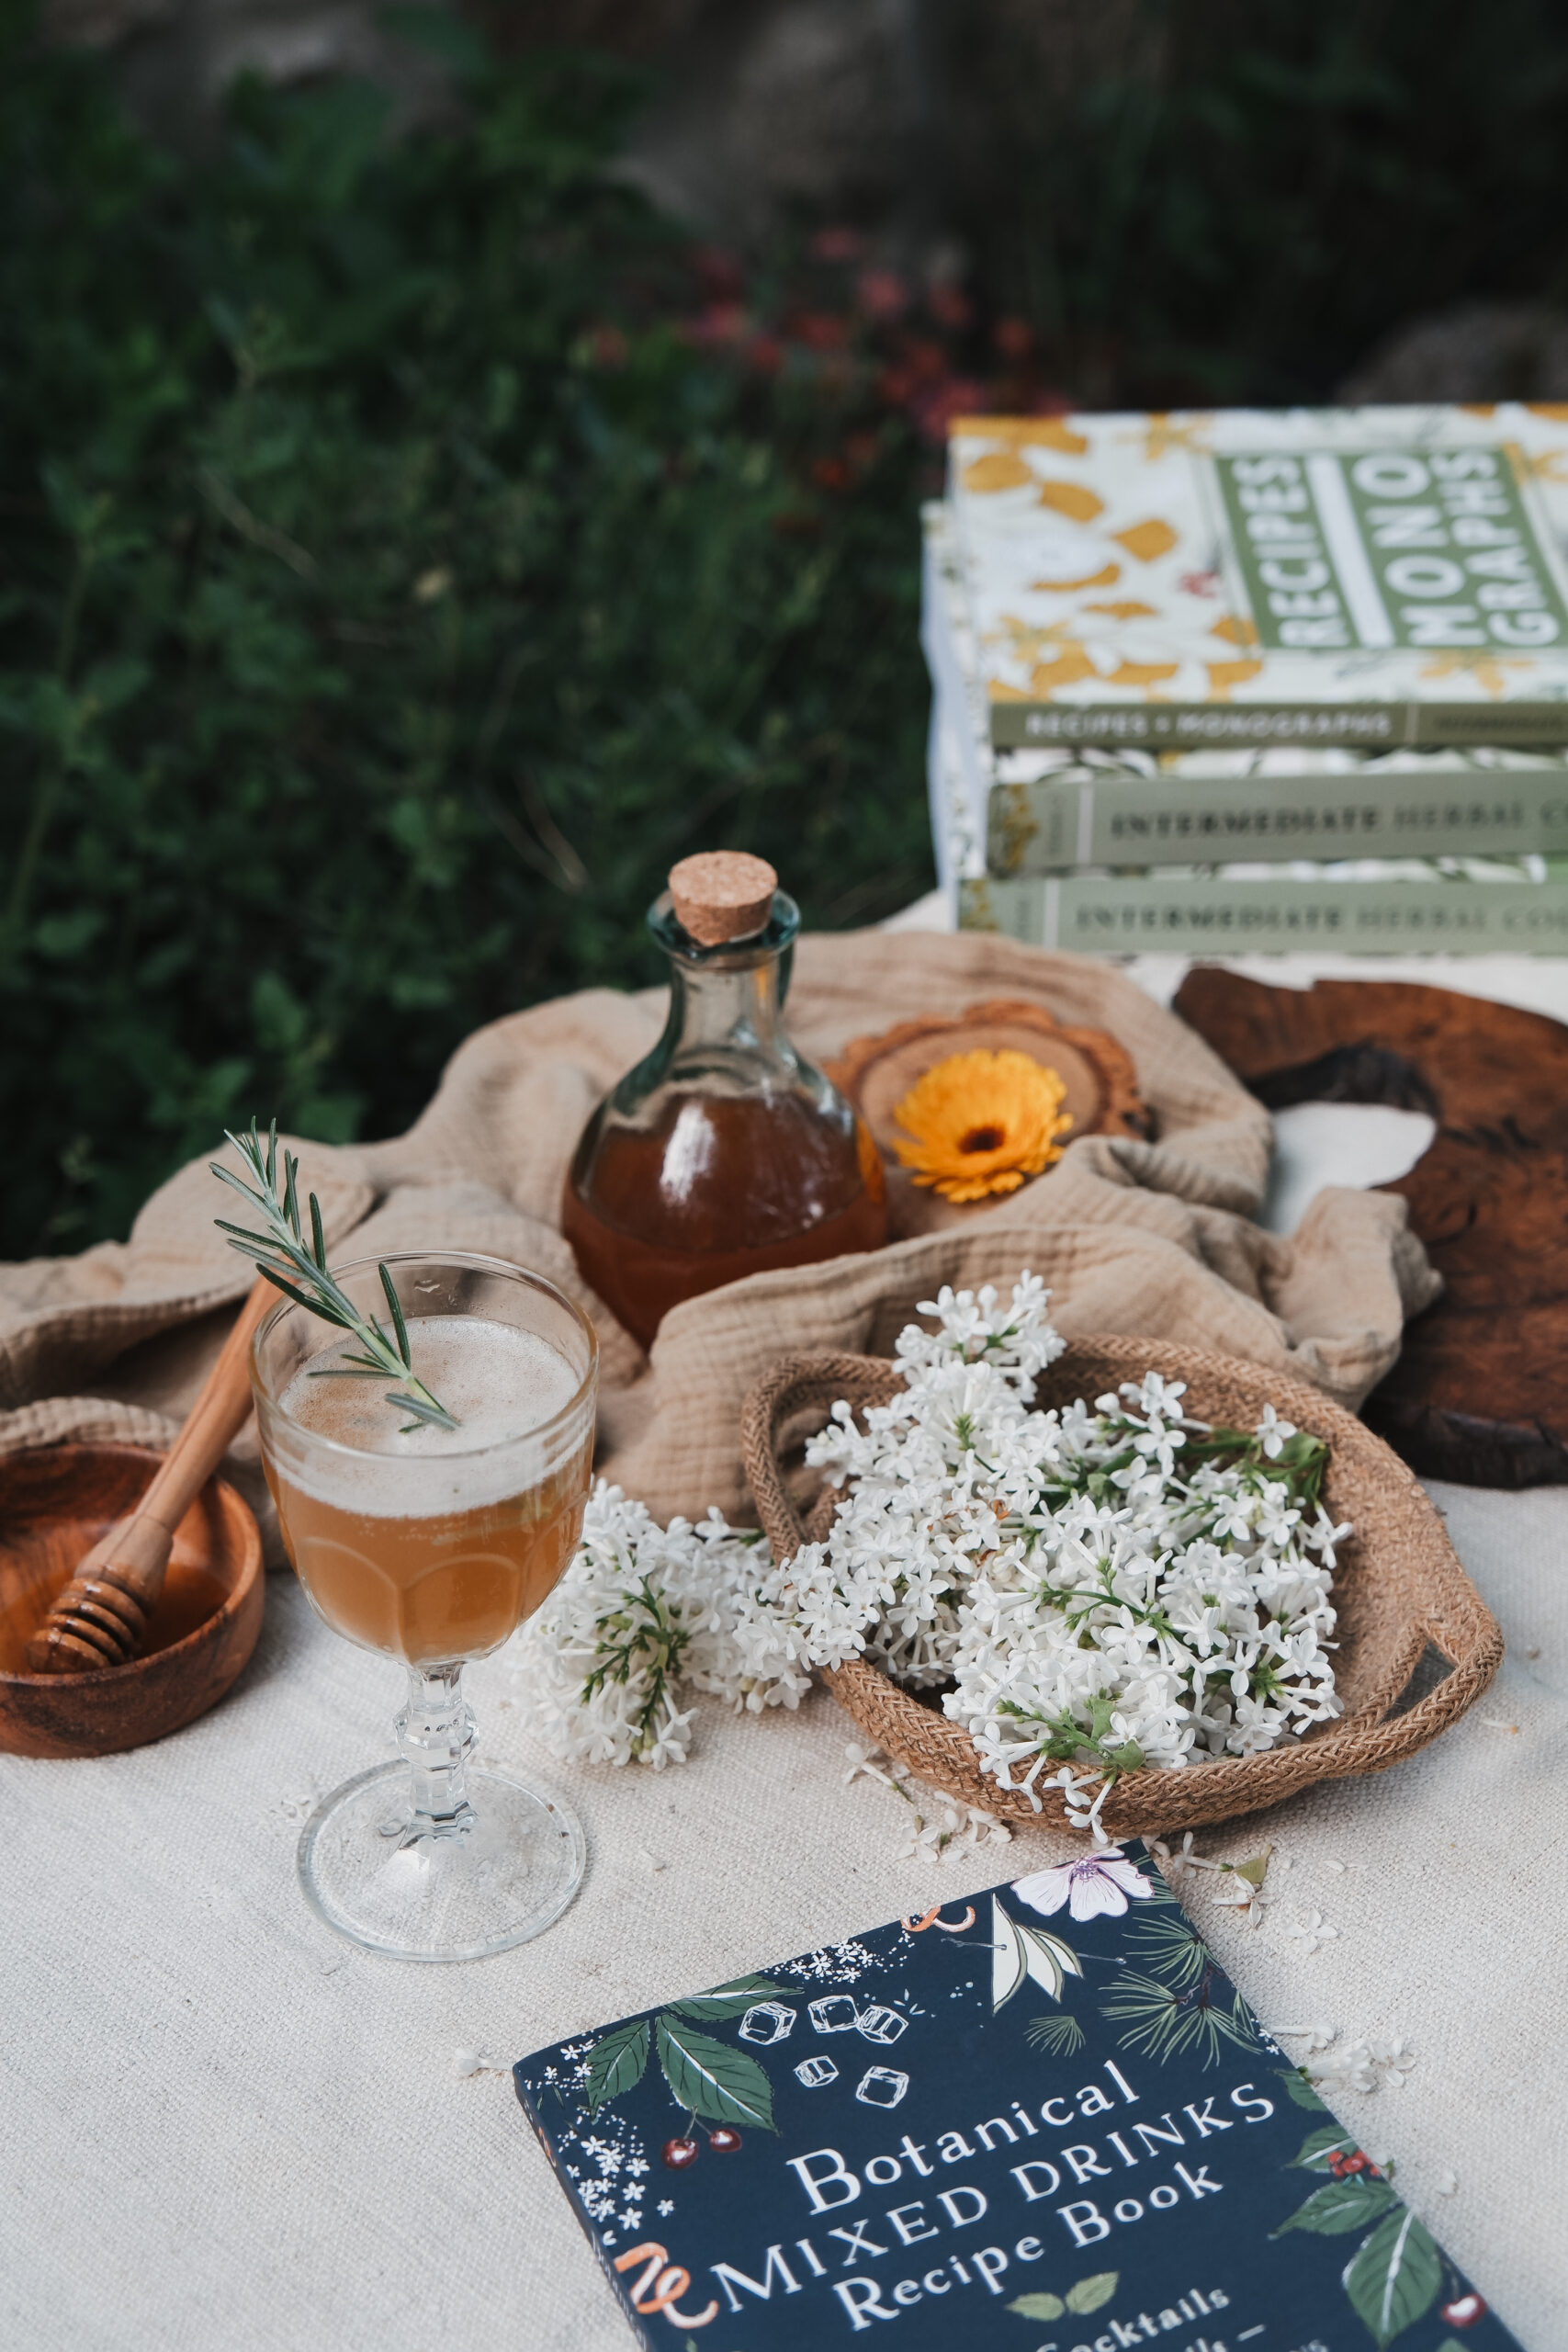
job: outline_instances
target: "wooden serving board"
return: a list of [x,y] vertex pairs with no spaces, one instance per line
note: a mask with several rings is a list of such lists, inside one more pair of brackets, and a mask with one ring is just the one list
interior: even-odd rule
[[1182,983],[1174,1006],[1259,1098],[1274,1110],[1310,1101],[1375,1102],[1426,1112],[1438,1126],[1434,1142],[1408,1174],[1382,1188],[1406,1197],[1415,1231],[1446,1282],[1440,1299],[1407,1326],[1400,1362],[1367,1400],[1363,1414],[1418,1472],[1470,1484],[1506,1487],[1568,1482],[1568,1027],[1548,1017],[1423,984],[1320,980],[1306,989],[1270,987],[1215,967],[1196,967]]

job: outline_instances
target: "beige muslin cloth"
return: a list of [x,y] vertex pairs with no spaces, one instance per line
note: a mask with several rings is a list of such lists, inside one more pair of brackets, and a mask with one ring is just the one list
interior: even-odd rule
[[[593,1313],[603,1342],[600,1467],[662,1516],[708,1507],[751,1517],[738,1450],[739,1406],[750,1381],[783,1351],[890,1351],[898,1330],[941,1285],[1005,1284],[1027,1266],[1045,1280],[1064,1331],[1158,1335],[1297,1372],[1353,1408],[1396,1359],[1404,1320],[1440,1287],[1395,1195],[1330,1188],[1318,1194],[1294,1237],[1276,1238],[1254,1223],[1270,1159],[1269,1118],[1194,1034],[1106,963],[1034,950],[994,936],[864,933],[805,937],[796,951],[788,1023],[799,1046],[816,1058],[919,1012],[956,1013],[990,997],[1031,998],[1066,1021],[1108,1028],[1132,1054],[1157,1140],[1085,1136],[1070,1143],[1056,1168],[962,1226],[824,1265],[760,1274],[681,1306],[667,1317],[648,1357],[584,1285],[556,1222],[563,1175],[581,1128],[598,1096],[652,1046],[663,1020],[664,992],[582,991],[507,1017],[476,1033],[457,1051],[423,1117],[400,1138],[347,1148],[301,1143],[302,1185],[320,1194],[329,1241],[338,1260],[426,1247],[489,1252],[544,1271]],[[79,1437],[164,1444],[194,1396],[251,1276],[212,1222],[234,1207],[200,1161],[190,1163],[147,1201],[127,1242],[0,1268],[0,1452]],[[228,1464],[273,1533],[251,1425]]]

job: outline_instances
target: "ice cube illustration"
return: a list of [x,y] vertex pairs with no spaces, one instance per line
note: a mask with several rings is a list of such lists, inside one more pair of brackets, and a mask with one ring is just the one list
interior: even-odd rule
[[896,2010],[879,2004],[873,2004],[858,2015],[857,2023],[861,2034],[875,2042],[886,2045],[894,2042],[906,2030],[908,2020]]
[[819,2034],[851,2030],[856,2026],[858,2019],[857,2005],[852,1996],[844,1992],[819,1997],[809,2004],[808,2014],[814,2028]]
[[791,2033],[795,2020],[795,2010],[780,2003],[769,2001],[755,2004],[747,2009],[740,2021],[738,2033],[741,2040],[761,2045],[769,2045],[783,2041]]
[[839,2071],[834,2062],[824,2053],[806,2059],[794,2069],[795,2077],[806,2088],[823,2086],[837,2079]]
[[875,2064],[868,2069],[856,2088],[855,2097],[858,2101],[884,2109],[895,2108],[907,2093],[910,2078],[907,2073]]

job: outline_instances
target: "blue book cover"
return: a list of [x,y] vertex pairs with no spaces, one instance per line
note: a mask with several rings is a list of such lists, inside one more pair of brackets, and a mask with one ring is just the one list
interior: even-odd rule
[[533,2054],[513,2068],[517,2092],[640,2343],[653,2352],[783,2352],[869,2342],[899,2352],[984,2346],[1001,2352],[1495,2352],[1517,2342],[1254,2018],[1142,1850],[1111,1849],[886,1926]]

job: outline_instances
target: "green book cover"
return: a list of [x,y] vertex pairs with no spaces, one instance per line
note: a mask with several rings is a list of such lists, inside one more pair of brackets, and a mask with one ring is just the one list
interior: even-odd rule
[[958,419],[950,436],[950,485],[993,743],[1169,751],[1289,744],[1392,748],[1568,743],[1568,407],[1506,402],[1488,409],[1425,407]]
[[1484,881],[1455,877],[1431,878],[1347,878],[1347,872],[1298,866],[1200,871],[1171,869],[1130,875],[971,878],[959,884],[959,928],[997,932],[1043,948],[1122,955],[1155,951],[1224,955],[1333,949],[1350,954],[1568,954],[1568,881]]
[[1263,768],[1248,754],[1232,774],[1216,774],[1208,758],[1176,763],[1202,771],[1148,776],[1075,764],[1021,782],[996,782],[987,797],[986,867],[998,877],[1066,871],[1077,867],[1165,865],[1191,858],[1408,857],[1568,853],[1568,764],[1542,754],[1394,754],[1380,760],[1341,763],[1329,773],[1304,771],[1301,755],[1269,755],[1284,765]]

